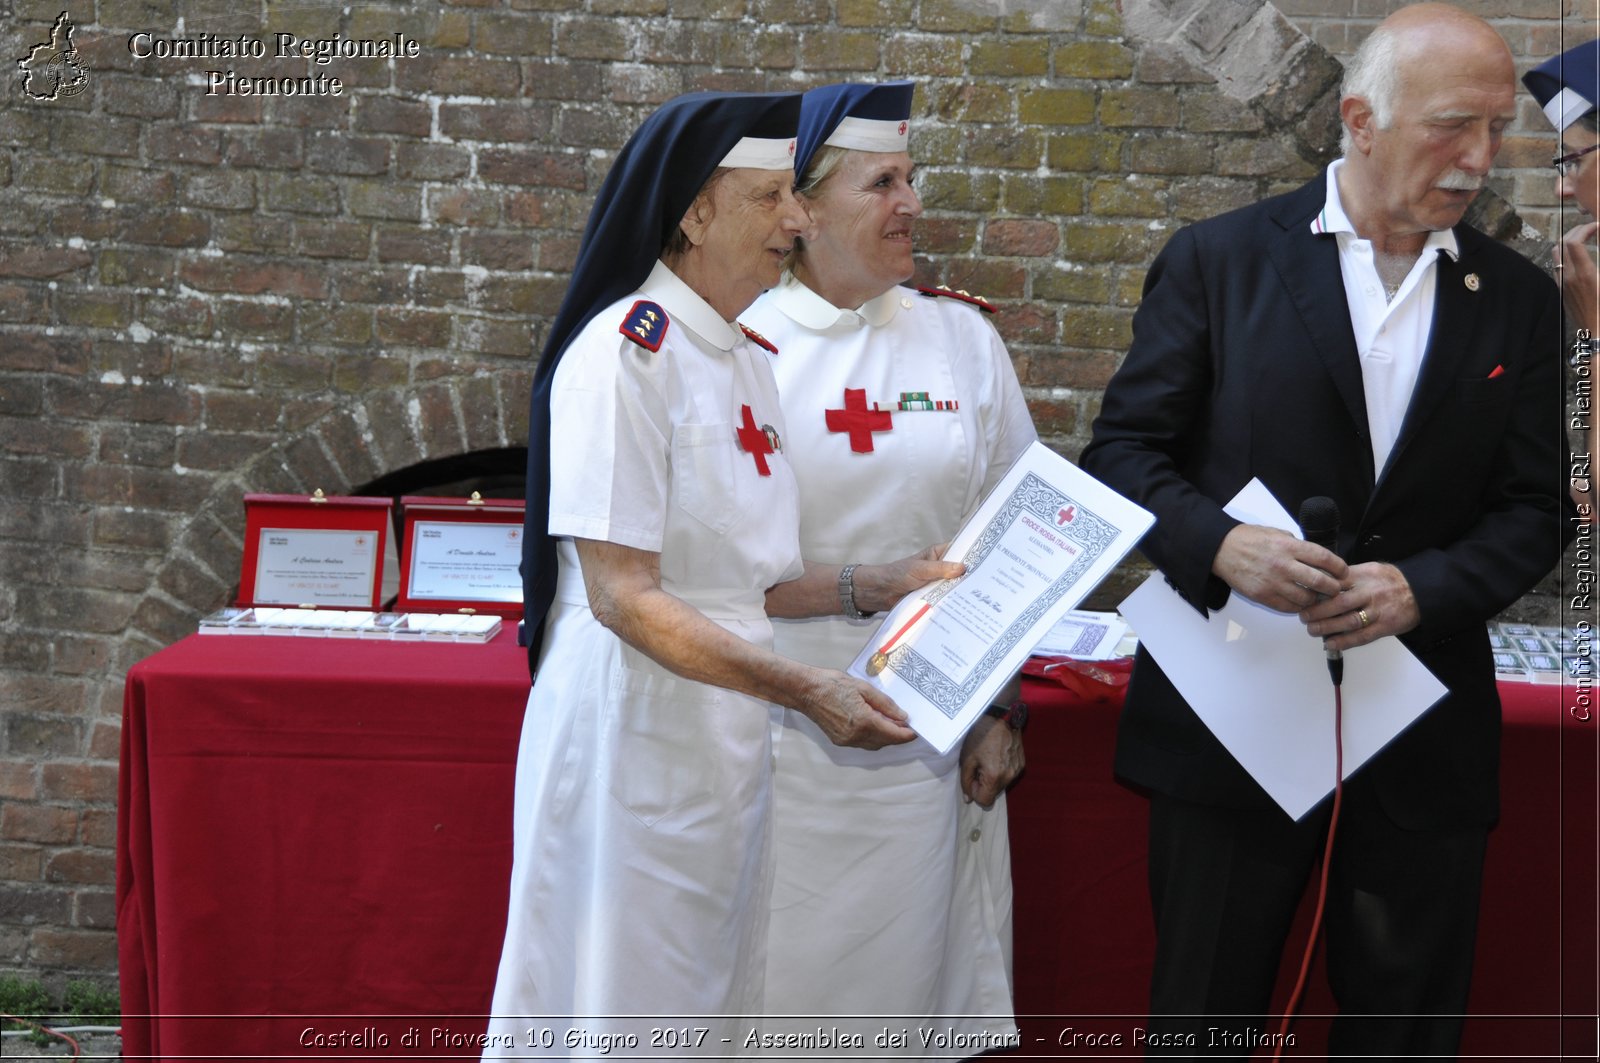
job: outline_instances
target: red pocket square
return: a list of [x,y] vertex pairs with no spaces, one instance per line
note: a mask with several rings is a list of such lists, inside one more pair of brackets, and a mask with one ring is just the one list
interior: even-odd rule
[[1495,368],[1489,373],[1487,379],[1494,379],[1504,374],[1505,370],[1503,365],[1497,364]]

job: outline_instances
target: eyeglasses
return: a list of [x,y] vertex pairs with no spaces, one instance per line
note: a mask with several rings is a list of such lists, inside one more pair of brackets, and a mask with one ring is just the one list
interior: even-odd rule
[[1586,148],[1552,159],[1552,165],[1557,169],[1559,176],[1567,176],[1573,173],[1582,158],[1600,149],[1600,142]]

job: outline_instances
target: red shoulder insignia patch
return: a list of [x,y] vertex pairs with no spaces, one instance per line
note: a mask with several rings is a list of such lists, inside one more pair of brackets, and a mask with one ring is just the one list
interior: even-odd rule
[[955,299],[975,306],[984,312],[992,314],[997,312],[998,307],[984,299],[974,295],[964,290],[952,290],[947,286],[941,285],[937,287],[918,286],[917,290],[923,295],[929,297],[946,297]]
[[768,340],[757,332],[740,323],[740,328],[746,337],[756,344],[774,355],[778,354],[778,348]]
[[619,329],[620,333],[635,343],[653,352],[658,351],[667,332],[669,321],[667,314],[658,304],[645,300],[639,300],[633,305]]

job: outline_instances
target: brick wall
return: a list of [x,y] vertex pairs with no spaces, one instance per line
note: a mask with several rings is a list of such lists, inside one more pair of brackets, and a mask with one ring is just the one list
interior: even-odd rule
[[[1100,392],[1124,349],[1144,267],[1176,226],[1302,182],[1334,151],[1338,58],[1393,4],[1347,0],[1343,16],[1312,0],[1272,7],[1251,0],[727,0],[478,0],[338,5],[210,0],[72,0],[82,91],[52,100],[30,99],[16,67],[0,106],[0,974],[114,977],[113,848],[122,677],[131,663],[192,631],[196,617],[227,601],[238,574],[245,491],[340,492],[420,462],[524,442],[530,358],[560,297],[594,188],[626,134],[655,103],[688,89],[794,89],[832,80],[913,77],[920,83],[914,150],[924,167],[919,279],[977,291],[1005,305],[1000,319],[1043,436],[1069,456],[1084,444]],[[416,41],[415,57],[332,60],[136,57],[129,43],[142,30],[159,39],[304,37]],[[1506,154],[1529,167],[1494,179],[1503,200],[1550,212],[1549,137],[1530,107]],[[47,39],[65,0],[0,0],[0,59],[22,60]],[[1550,52],[1577,17],[1548,0],[1519,0],[1507,24],[1524,54]],[[342,94],[283,97],[208,94],[210,69],[245,78],[339,78]],[[1516,216],[1491,203],[1491,222],[1516,235]],[[1549,228],[1522,234],[1535,252]]]

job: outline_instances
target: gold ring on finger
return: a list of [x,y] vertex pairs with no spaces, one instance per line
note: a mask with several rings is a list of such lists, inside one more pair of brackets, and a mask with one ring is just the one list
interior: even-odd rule
[[1357,611],[1357,616],[1361,627],[1364,628],[1370,624],[1370,617],[1364,608]]

